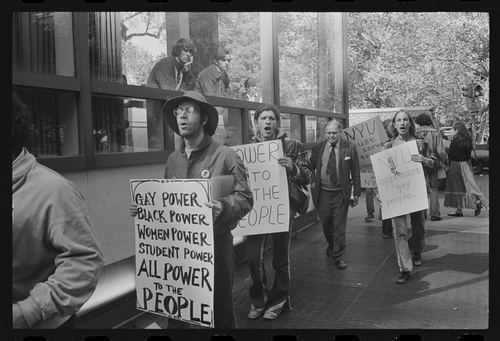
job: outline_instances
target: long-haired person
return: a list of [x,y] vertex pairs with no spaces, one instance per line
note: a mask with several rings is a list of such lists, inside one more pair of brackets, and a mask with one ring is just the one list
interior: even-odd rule
[[449,147],[448,156],[450,164],[447,176],[447,182],[444,206],[456,208],[456,212],[447,214],[450,216],[459,217],[463,217],[462,208],[470,208],[475,210],[474,216],[479,215],[482,207],[487,208],[489,203],[485,196],[481,192],[474,178],[471,166],[471,153],[473,146],[472,139],[464,123],[459,121],[453,125],[454,133],[453,138]]
[[[410,273],[413,269],[413,265],[421,267],[422,261],[421,253],[425,245],[425,210],[419,210],[409,214],[409,220],[406,214],[392,218],[393,232],[397,255],[398,265],[401,273],[395,281],[399,284],[405,284],[410,278]],[[384,151],[415,139],[419,154],[411,156],[412,161],[421,163],[425,173],[432,171],[437,168],[437,158],[426,140],[416,136],[416,127],[414,122],[410,115],[404,110],[399,110],[395,115],[392,121],[392,139],[384,144],[383,149]],[[377,201],[381,200],[380,199],[377,192]]]

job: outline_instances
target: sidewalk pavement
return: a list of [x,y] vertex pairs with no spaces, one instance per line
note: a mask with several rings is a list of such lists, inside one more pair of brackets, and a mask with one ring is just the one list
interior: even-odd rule
[[[237,266],[234,284],[234,297],[238,329],[272,329],[271,336],[276,334],[301,336],[305,340],[310,339],[307,329],[332,329],[337,331],[314,335],[315,340],[332,340],[335,334],[350,334],[353,329],[361,340],[379,340],[375,336],[380,332],[389,333],[388,338],[393,339],[401,334],[401,328],[411,333],[415,328],[421,336],[427,332],[445,331],[452,334],[450,340],[456,340],[466,331],[478,332],[489,327],[489,211],[484,209],[477,218],[472,210],[464,210],[464,218],[448,217],[447,213],[453,212],[453,208],[443,207],[445,191],[439,193],[443,221],[426,221],[426,246],[422,254],[423,258],[422,266],[414,268],[409,281],[402,286],[394,281],[399,274],[393,238],[382,239],[381,222],[376,211],[377,220],[368,223],[363,219],[366,215],[365,196],[364,190],[358,206],[349,211],[347,231],[347,247],[344,259],[347,264],[347,270],[338,270],[335,266],[333,260],[325,255],[326,244],[320,223],[316,223],[298,232],[292,237],[290,257],[291,267],[291,310],[285,310],[276,320],[270,321],[259,318],[251,321],[247,316],[251,305],[248,292],[251,281],[246,261]],[[271,262],[272,248],[265,252],[265,264],[269,283],[273,282],[274,273]],[[489,174],[475,177],[481,189],[489,199]],[[155,316],[149,320],[148,328],[155,328]],[[446,335],[431,339],[447,341]],[[266,341],[271,338],[264,333]],[[242,333],[228,333],[235,336]]]

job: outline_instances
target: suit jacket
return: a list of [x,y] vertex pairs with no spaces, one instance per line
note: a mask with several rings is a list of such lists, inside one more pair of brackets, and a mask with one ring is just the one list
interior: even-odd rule
[[[341,139],[339,141],[339,158],[338,175],[342,189],[343,194],[346,200],[349,201],[351,194],[351,181],[354,188],[354,196],[361,196],[361,185],[359,161],[357,150],[354,143]],[[315,145],[312,149],[310,160],[311,166],[315,170],[314,177],[311,186],[312,197],[314,205],[318,208],[319,197],[321,186],[321,177],[322,157],[327,141],[327,139]]]

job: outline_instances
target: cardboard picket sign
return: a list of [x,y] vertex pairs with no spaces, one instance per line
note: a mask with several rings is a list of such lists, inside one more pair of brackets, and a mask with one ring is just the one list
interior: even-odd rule
[[278,164],[277,160],[284,156],[282,141],[278,139],[275,140],[230,147],[234,150],[238,156],[242,159],[247,171],[248,181],[253,194],[254,205],[252,210],[242,219],[239,222],[237,227],[232,232],[234,236],[239,236],[283,232],[288,231],[290,213],[287,177],[285,167]]
[[372,165],[370,160],[370,156],[381,151],[384,144],[388,139],[388,137],[381,120],[379,116],[373,118],[352,126],[342,129],[342,137],[346,140],[352,142],[356,145],[359,160],[361,179],[361,188],[371,188],[375,187],[373,170]]
[[136,279],[137,309],[206,327],[214,327],[213,291],[214,287],[214,245],[212,209],[205,205],[212,197],[208,179],[147,179],[147,180],[130,180],[132,201],[138,205],[139,211],[134,220],[136,251]]
[[426,209],[428,209],[428,200],[425,176],[422,164],[417,162],[411,161],[411,156],[418,154],[417,143],[413,140],[380,152],[370,156],[382,205],[381,207],[383,219],[387,219]]

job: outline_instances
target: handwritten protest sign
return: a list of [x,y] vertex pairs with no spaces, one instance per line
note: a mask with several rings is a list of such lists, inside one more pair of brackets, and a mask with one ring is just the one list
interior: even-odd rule
[[370,160],[370,156],[381,151],[383,146],[384,142],[388,140],[388,137],[383,126],[383,124],[379,116],[373,118],[350,127],[344,128],[342,131],[343,138],[354,143],[356,145],[359,159],[361,178],[361,187],[366,188],[370,188],[375,187],[374,181],[370,181],[374,178],[372,166]]
[[383,219],[388,219],[397,216],[403,215],[428,208],[428,201],[424,171],[421,163],[411,161],[411,156],[418,154],[417,146],[415,141],[411,141],[370,156],[373,167],[382,204],[382,215]]
[[372,188],[376,187],[376,180],[375,175],[373,171],[369,172],[364,171],[366,172],[360,172],[361,178],[361,187],[364,188]]
[[278,164],[277,160],[284,155],[282,141],[276,140],[231,147],[240,157],[243,161],[247,170],[248,180],[253,193],[254,204],[253,208],[244,218],[240,220],[237,228],[232,231],[234,236],[250,235],[288,231],[289,213],[289,204],[288,189],[286,171],[284,167]]
[[187,180],[130,180],[132,199],[138,206],[138,213],[135,217],[134,223],[136,247],[136,277],[137,309],[166,316],[206,327],[213,327],[214,254],[213,245],[213,228],[212,209],[203,204],[211,199],[209,182],[207,179]]

